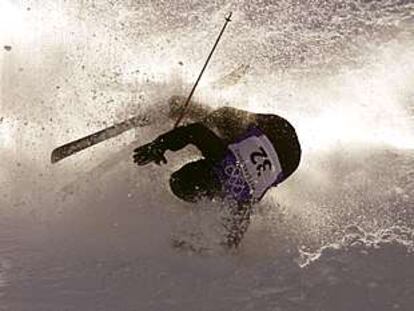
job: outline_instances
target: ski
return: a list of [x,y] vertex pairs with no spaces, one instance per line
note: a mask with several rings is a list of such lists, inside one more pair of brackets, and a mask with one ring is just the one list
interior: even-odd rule
[[114,125],[76,140],[63,145],[53,150],[51,154],[51,163],[56,163],[64,159],[85,149],[104,141],[117,136],[133,128],[137,127],[141,127],[150,124],[150,118],[143,116],[136,116]]

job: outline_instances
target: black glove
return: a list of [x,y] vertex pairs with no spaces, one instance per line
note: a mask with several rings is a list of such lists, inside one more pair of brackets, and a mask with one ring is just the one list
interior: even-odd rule
[[155,140],[155,141],[139,147],[134,150],[134,156],[133,154],[134,161],[137,165],[141,165],[139,166],[145,165],[151,162],[155,162],[158,166],[162,163],[166,164],[167,160],[164,155],[165,151],[160,141]]

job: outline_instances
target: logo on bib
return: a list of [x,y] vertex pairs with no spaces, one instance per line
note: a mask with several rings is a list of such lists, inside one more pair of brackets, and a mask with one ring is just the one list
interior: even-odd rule
[[231,165],[227,165],[224,169],[224,172],[227,178],[226,183],[231,192],[234,196],[239,196],[242,192],[246,186],[245,180],[244,179],[240,168],[232,164],[229,164]]

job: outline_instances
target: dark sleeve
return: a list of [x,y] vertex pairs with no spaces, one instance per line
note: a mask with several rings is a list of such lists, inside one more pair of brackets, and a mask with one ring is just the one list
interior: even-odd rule
[[191,144],[196,146],[201,152],[204,157],[210,159],[220,159],[224,154],[226,146],[220,137],[219,137],[212,131],[201,123],[199,122],[183,126],[178,127],[158,137],[157,140],[166,150],[177,151],[182,149]]

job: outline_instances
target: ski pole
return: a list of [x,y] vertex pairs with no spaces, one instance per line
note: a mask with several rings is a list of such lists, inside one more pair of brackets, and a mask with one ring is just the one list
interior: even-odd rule
[[178,127],[178,126],[182,120],[185,115],[188,108],[190,104],[190,101],[201,78],[213,54],[228,24],[231,20],[232,12],[230,12],[225,18],[225,22],[217,39],[216,40],[214,45],[202,69],[190,93],[184,105],[183,110],[181,114],[177,120],[174,125],[174,128]]

